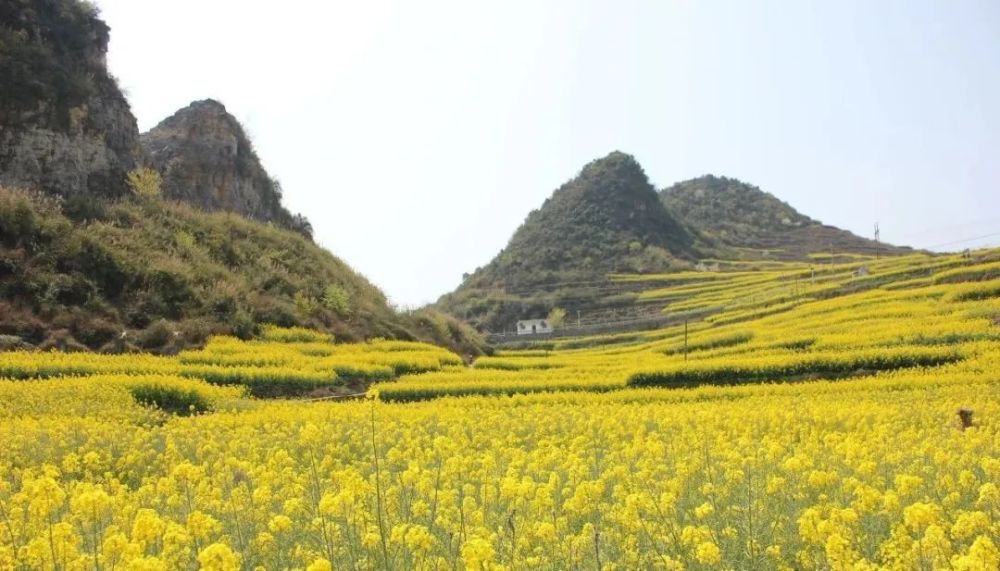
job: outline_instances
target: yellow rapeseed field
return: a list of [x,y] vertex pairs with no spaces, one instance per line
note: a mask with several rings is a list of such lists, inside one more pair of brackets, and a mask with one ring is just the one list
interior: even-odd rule
[[[679,325],[648,333],[553,341],[525,351],[502,351],[467,368],[458,357],[433,346],[392,341],[340,345],[313,331],[270,329],[260,341],[215,338],[204,349],[170,357],[26,353],[0,353],[0,476],[0,569],[120,570],[199,569],[470,569],[474,570],[653,569],[1000,569],[1000,298],[994,250],[970,258],[915,256],[810,267],[799,264],[729,272],[620,277],[649,283],[649,296],[665,300],[666,311],[708,310],[710,319]],[[268,387],[330,386],[359,379],[374,383],[367,398],[347,401],[264,400]],[[971,426],[964,425],[959,410],[971,411]]]

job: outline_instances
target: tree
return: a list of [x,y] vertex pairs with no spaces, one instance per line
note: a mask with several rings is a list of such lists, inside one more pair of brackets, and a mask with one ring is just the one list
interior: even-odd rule
[[548,315],[547,320],[553,328],[561,327],[564,322],[567,313],[565,309],[557,307],[552,309]]
[[161,191],[162,178],[159,172],[153,169],[146,167],[139,167],[129,172],[127,176],[127,182],[133,193],[139,197],[150,198],[160,197]]

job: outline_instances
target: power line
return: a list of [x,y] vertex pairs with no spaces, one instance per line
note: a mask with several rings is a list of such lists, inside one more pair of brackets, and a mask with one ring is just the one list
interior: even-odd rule
[[879,258],[879,244],[880,232],[878,222],[876,222],[874,231],[875,251],[875,257],[877,261]]
[[936,248],[944,246],[969,242],[983,239],[988,238],[1000,236],[1000,232],[997,232],[989,234],[968,238],[933,245],[924,247],[927,249]]

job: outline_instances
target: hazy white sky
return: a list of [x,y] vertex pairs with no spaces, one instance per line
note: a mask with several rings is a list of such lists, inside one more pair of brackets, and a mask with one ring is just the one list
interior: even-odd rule
[[616,149],[635,155],[657,187],[707,173],[730,176],[761,186],[808,215],[867,236],[878,220],[884,240],[924,247],[960,240],[952,249],[1000,242],[1000,4],[995,1],[622,1],[414,1],[97,0],[113,32],[108,63],[125,88],[143,131],[194,99],[217,98],[245,124],[268,171],[283,183],[287,207],[310,218],[317,241],[377,283],[399,305],[420,305],[457,286],[463,273],[491,260],[526,216],[588,161]]

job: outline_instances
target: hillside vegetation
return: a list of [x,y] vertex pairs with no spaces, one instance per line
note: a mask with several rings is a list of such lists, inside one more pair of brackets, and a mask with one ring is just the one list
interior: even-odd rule
[[[529,569],[610,568],[647,569],[944,569],[992,571],[1000,564],[1000,489],[1000,249],[965,256],[915,255],[824,266],[819,272],[794,262],[755,270],[734,262],[723,271],[616,276],[639,284],[643,295],[664,304],[714,309],[708,319],[645,333],[562,340],[559,345],[482,357],[470,368],[446,350],[413,343],[333,344],[325,333],[268,327],[259,341],[214,337],[204,349],[172,357],[17,352],[0,363],[0,427],[8,478],[0,480],[0,504],[11,517],[0,535],[0,566],[86,567],[219,568]],[[246,397],[344,385],[363,376],[376,383],[364,402],[265,401]]]
[[0,188],[0,331],[4,345],[123,351],[138,348],[170,353],[203,342],[212,333],[230,333],[247,339],[257,334],[261,325],[304,326],[327,331],[346,341],[377,337],[431,340],[466,354],[478,354],[483,347],[474,332],[453,319],[427,310],[413,315],[399,315],[388,304],[384,294],[345,263],[297,233],[251,221],[232,214],[202,212],[183,204],[146,196],[107,202],[90,196],[60,201],[44,196]]
[[677,183],[661,191],[661,198],[668,211],[697,234],[703,256],[720,257],[735,259],[761,259],[804,260],[816,252],[833,252],[854,254],[875,255],[877,250],[889,255],[912,252],[911,248],[902,248],[886,244],[877,245],[874,241],[831,226],[824,225],[800,213],[786,203],[755,186],[730,178],[708,175]]

